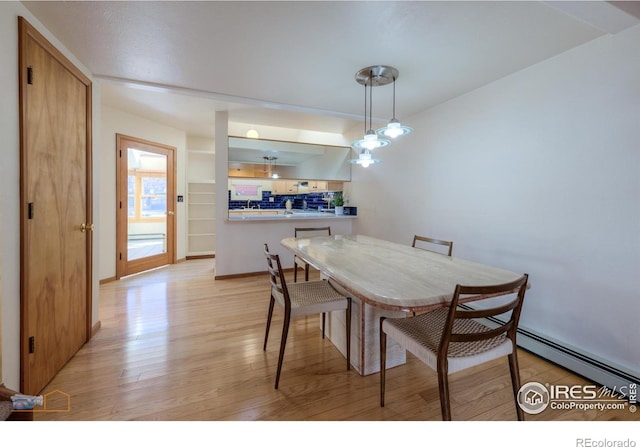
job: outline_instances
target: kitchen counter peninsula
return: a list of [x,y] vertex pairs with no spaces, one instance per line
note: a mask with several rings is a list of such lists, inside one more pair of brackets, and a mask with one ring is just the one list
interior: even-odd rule
[[278,209],[254,209],[244,208],[242,209],[231,209],[228,213],[228,221],[232,222],[255,221],[265,220],[268,221],[281,220],[285,221],[298,220],[313,220],[318,219],[326,221],[337,220],[345,220],[354,219],[358,216],[348,215],[337,215],[331,210],[324,210],[320,211],[314,210],[300,210],[296,209],[292,210]]

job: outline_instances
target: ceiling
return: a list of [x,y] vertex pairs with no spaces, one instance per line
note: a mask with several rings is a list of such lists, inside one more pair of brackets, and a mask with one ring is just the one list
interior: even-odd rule
[[[400,74],[396,84],[397,118],[408,117],[608,33],[614,34],[639,23],[640,2],[571,2],[397,1],[300,1],[282,2],[260,1],[177,1],[68,1],[24,1],[25,6],[93,73],[101,87],[102,103],[187,131],[188,135],[213,137],[215,111],[228,110],[232,122],[340,133],[363,126],[364,88],[355,81],[355,72],[364,67],[381,64],[396,66]],[[391,118],[392,86],[382,86],[373,90],[373,119],[386,121]]]

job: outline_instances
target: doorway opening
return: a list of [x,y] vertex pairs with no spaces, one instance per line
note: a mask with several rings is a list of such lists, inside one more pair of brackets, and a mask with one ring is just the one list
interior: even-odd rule
[[116,241],[117,239],[116,272],[117,278],[175,263],[175,166],[176,148],[128,136],[117,134],[117,210]]

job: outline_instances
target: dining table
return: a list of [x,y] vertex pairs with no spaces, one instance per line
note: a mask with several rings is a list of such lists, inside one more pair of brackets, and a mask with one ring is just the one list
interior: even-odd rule
[[[338,290],[352,298],[352,341],[351,364],[362,376],[379,372],[379,320],[382,316],[394,318],[410,316],[415,312],[424,312],[448,305],[452,298],[456,285],[490,285],[512,282],[523,274],[480,263],[359,234],[287,238],[281,240],[281,245],[293,254],[301,258],[315,269]],[[327,321],[326,335],[344,356],[346,351],[345,321],[344,312],[332,312]],[[387,355],[387,368],[406,363],[406,352],[392,340],[388,340]],[[459,302],[464,303],[490,298],[486,295],[463,296]]]

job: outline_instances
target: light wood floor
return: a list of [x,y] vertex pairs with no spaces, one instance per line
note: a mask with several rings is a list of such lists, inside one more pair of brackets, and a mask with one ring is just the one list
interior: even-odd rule
[[[267,352],[262,349],[269,293],[267,276],[214,281],[214,260],[194,260],[102,285],[100,291],[100,312],[101,328],[91,341],[80,350],[42,393],[58,390],[70,394],[70,412],[36,413],[35,420],[95,420],[334,421],[441,420],[436,374],[409,354],[407,364],[388,370],[386,408],[379,408],[379,374],[361,377],[354,370],[346,371],[343,358],[330,341],[321,339],[317,316],[294,320],[290,332],[279,391],[273,388],[282,320],[280,311],[275,313]],[[500,360],[453,375],[450,383],[453,420],[516,420],[507,359]],[[571,385],[587,383],[584,379],[524,351],[519,351],[522,384],[529,381]],[[526,420],[638,420],[628,410],[592,411],[548,410],[538,415],[526,415]]]

